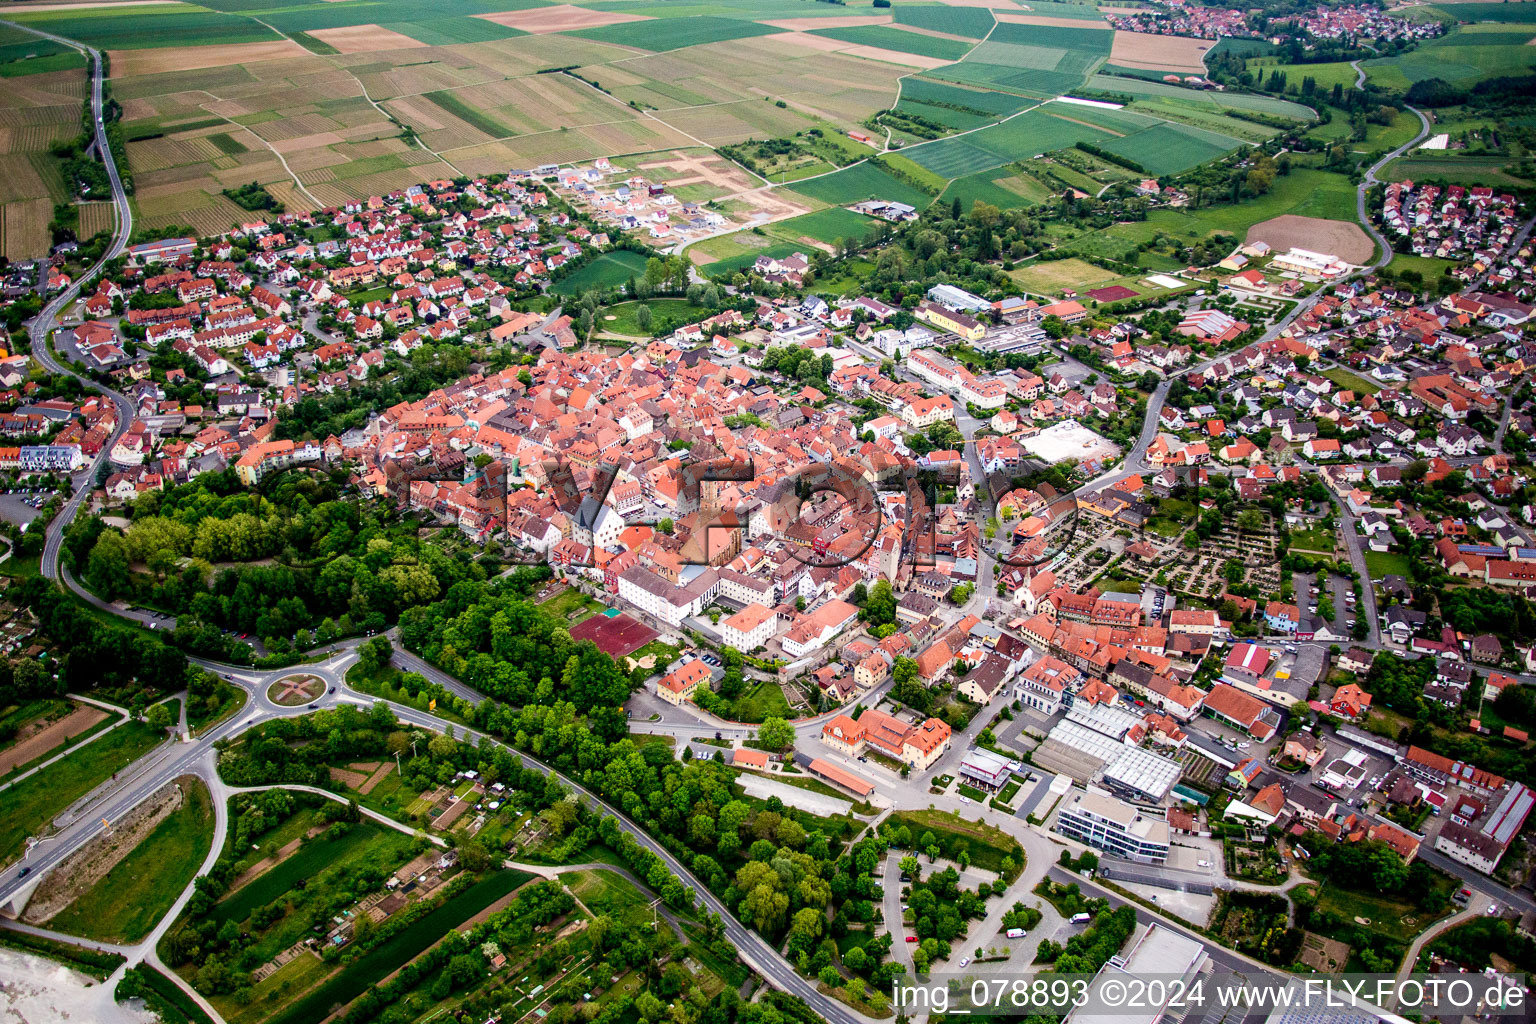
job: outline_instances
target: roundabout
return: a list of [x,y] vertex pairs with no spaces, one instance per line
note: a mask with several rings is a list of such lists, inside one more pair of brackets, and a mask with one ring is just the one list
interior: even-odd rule
[[284,677],[272,683],[267,689],[267,698],[273,704],[285,707],[295,707],[305,705],[317,699],[326,692],[326,686],[323,680],[314,675],[302,674]]

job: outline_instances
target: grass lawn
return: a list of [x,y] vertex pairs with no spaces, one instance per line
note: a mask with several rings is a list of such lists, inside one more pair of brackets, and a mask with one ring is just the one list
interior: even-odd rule
[[1010,271],[1009,276],[1026,289],[1041,294],[1058,294],[1064,289],[1081,290],[1111,281],[1119,275],[1114,272],[1076,258],[1042,262]]
[[555,597],[540,604],[541,609],[559,618],[569,620],[570,624],[575,624],[603,610],[603,605],[574,588],[570,588]]
[[[893,813],[889,820],[893,829],[904,825],[910,829],[913,841],[917,844],[925,832],[932,832],[944,857],[953,859],[961,847],[969,851],[972,863],[983,870],[1001,872],[1001,860],[1019,847],[1015,839],[994,826],[968,821],[953,813],[934,810],[911,810]],[[1023,853],[1019,851],[1013,855],[1016,871],[1023,868]]]
[[1423,282],[1431,283],[1440,279],[1448,271],[1459,265],[1457,260],[1401,254],[1395,254],[1385,270],[1389,273],[1397,275],[1409,270],[1418,272]]
[[1379,580],[1389,574],[1406,576],[1409,572],[1410,560],[1408,556],[1400,552],[1376,552],[1367,550],[1364,555],[1367,566],[1373,580]]
[[962,795],[976,802],[981,803],[986,801],[986,794],[980,790],[968,785],[962,783],[957,786],[957,791]]
[[569,888],[576,897],[596,915],[613,915],[626,910],[647,907],[654,897],[647,892],[643,892],[627,879],[613,872],[603,870],[591,869],[564,873],[559,876],[560,881]]
[[[1333,885],[1321,885],[1318,897],[1317,912],[1332,911],[1346,922],[1355,924],[1394,942],[1405,943],[1408,937],[1418,934],[1435,921],[1451,914],[1455,906],[1447,902],[1447,910],[1437,915],[1420,910],[1412,901],[1391,896],[1347,890]],[[1435,887],[1449,896],[1459,883],[1444,872],[1435,872]],[[1368,925],[1356,919],[1366,919]]]
[[627,250],[620,250],[601,254],[573,272],[555,282],[551,290],[562,295],[578,294],[591,288],[608,289],[623,286],[631,279],[644,276],[647,258],[644,254]]
[[640,328],[637,317],[639,308],[644,305],[652,309],[653,323],[661,320],[664,316],[677,317],[690,310],[703,314],[684,299],[662,299],[620,303],[599,309],[594,324],[595,331],[634,336],[650,336],[650,330]]
[[184,802],[89,890],[48,922],[51,928],[93,939],[117,943],[136,943],[150,931],[186,888],[206,857],[212,841],[213,822],[211,800],[205,785],[194,777],[180,780]]
[[1342,367],[1334,367],[1323,372],[1322,376],[1331,381],[1342,388],[1353,390],[1362,395],[1373,394],[1380,389],[1382,385]]
[[1412,720],[1399,713],[1383,707],[1372,707],[1366,720],[1366,728],[1373,733],[1394,739],[1403,734],[1404,730],[1411,728],[1414,724]]
[[54,817],[75,801],[148,752],[165,739],[164,733],[139,722],[128,722],[84,748],[0,793],[6,812],[0,819],[0,862],[8,862],[23,850],[26,837],[45,829]]
[[771,681],[763,681],[732,703],[732,718],[737,721],[752,723],[759,723],[770,717],[790,718],[791,709],[778,684]]
[[1294,531],[1290,534],[1292,549],[1329,554],[1333,552],[1335,540],[1335,532],[1328,528],[1315,528],[1306,530]]
[[255,1024],[269,1016],[280,1003],[301,995],[316,985],[334,969],[312,953],[306,953],[295,958],[252,987],[252,999],[243,1005],[232,996],[215,997],[211,1000],[228,1024]]

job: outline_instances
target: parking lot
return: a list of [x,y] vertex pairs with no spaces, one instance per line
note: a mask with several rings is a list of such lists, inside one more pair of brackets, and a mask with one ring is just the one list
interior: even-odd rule
[[1349,623],[1356,617],[1355,608],[1349,601],[1353,596],[1353,588],[1350,580],[1345,576],[1329,573],[1325,584],[1320,584],[1315,573],[1295,573],[1292,577],[1295,601],[1304,617],[1317,615],[1323,585],[1333,604],[1335,615],[1327,624],[1332,631],[1344,636],[1350,636],[1353,627]]
[[17,489],[14,493],[0,494],[0,518],[23,527],[38,516],[42,507],[52,495],[52,492],[46,492],[41,489],[33,489],[34,493],[28,493],[26,489]]

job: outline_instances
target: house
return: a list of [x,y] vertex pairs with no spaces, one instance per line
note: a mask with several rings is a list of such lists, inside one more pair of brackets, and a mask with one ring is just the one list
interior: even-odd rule
[[1262,741],[1268,739],[1280,727],[1280,717],[1275,709],[1263,701],[1225,683],[1217,682],[1207,695],[1204,704],[1205,714],[1246,732],[1255,739]]
[[664,700],[673,705],[679,705],[692,698],[699,687],[707,685],[711,678],[711,671],[706,663],[697,659],[688,662],[663,677],[657,684],[657,694]]

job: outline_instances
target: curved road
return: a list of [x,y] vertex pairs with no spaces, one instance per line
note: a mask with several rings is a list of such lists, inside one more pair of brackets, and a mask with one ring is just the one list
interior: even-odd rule
[[117,213],[117,224],[112,243],[93,267],[52,299],[32,322],[29,328],[32,356],[50,372],[72,375],[89,389],[106,395],[113,401],[117,416],[115,428],[98,455],[72,478],[74,493],[47,528],[41,567],[43,575],[56,578],[63,533],[89,495],[97,473],[116,442],[127,429],[132,419],[133,408],[125,396],[102,386],[61,363],[49,349],[49,337],[62,313],[80,295],[82,284],[94,278],[108,262],[122,254],[132,231],[132,211],[107,139],[104,120],[104,91],[102,54],[93,47],[21,24],[0,20],[0,24],[19,29],[75,49],[87,57],[91,71],[91,99],[96,149],[107,172]]

